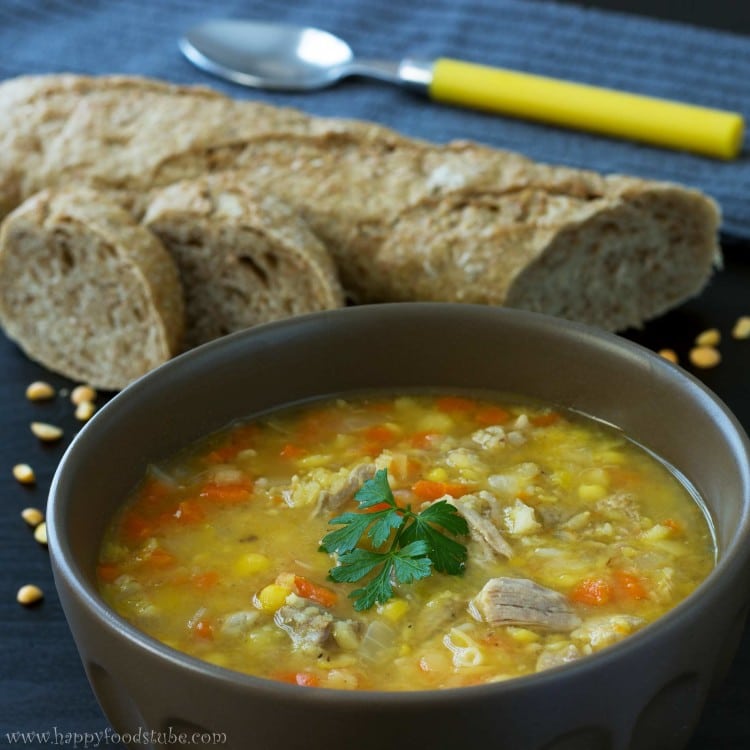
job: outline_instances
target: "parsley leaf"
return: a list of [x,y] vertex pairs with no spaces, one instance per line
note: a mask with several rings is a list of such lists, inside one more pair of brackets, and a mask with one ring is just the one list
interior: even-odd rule
[[446,536],[436,529],[432,524],[440,526],[454,534],[463,535],[468,534],[468,526],[464,518],[459,515],[455,507],[446,501],[438,501],[414,517],[413,522],[405,531],[402,536],[402,542],[407,543],[417,540],[424,540],[428,545],[430,558],[436,570],[440,572],[456,575],[461,573],[465,564],[467,556],[467,550],[465,546]]
[[[393,597],[393,584],[407,584],[429,576],[433,570],[455,575],[463,571],[467,555],[466,547],[444,533],[463,535],[468,534],[468,526],[455,507],[445,501],[434,503],[420,513],[398,506],[388,483],[387,470],[378,470],[373,478],[365,482],[355,496],[361,512],[344,514],[330,520],[328,524],[342,527],[325,535],[321,542],[321,549],[338,556],[338,565],[330,569],[329,578],[338,582],[356,582],[374,573],[364,586],[353,591],[350,595],[358,611],[368,609],[377,603],[382,603]],[[359,546],[367,539],[370,543],[365,547]],[[389,540],[391,545],[383,549]]]

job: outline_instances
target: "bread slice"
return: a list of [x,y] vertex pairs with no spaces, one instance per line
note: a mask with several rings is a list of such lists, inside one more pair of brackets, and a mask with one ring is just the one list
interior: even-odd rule
[[4,220],[0,236],[0,320],[8,336],[17,342],[29,357],[74,380],[110,390],[119,389],[177,353],[184,323],[182,293],[175,264],[157,238],[139,224],[124,209],[106,202],[96,191],[78,188],[43,192],[26,201]]
[[158,236],[172,255],[179,269],[185,294],[187,320],[186,345],[193,346],[243,328],[292,315],[337,307],[343,305],[343,295],[332,260],[321,243],[291,209],[269,195],[262,195],[250,189],[240,175],[226,173],[176,183],[155,194],[144,217],[144,225]]

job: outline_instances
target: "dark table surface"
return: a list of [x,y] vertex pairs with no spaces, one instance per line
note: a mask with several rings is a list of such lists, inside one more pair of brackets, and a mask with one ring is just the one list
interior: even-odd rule
[[[48,743],[5,733],[32,731],[51,732],[50,741],[74,746],[67,732],[95,732],[108,726],[88,686],[54,590],[46,548],[37,544],[18,514],[26,506],[44,507],[52,475],[66,445],[80,426],[64,393],[74,385],[29,360],[0,333],[0,619],[0,745],[40,747]],[[700,296],[668,314],[647,324],[643,330],[624,333],[628,337],[656,350],[665,347],[676,349],[684,366],[718,394],[734,412],[746,429],[750,429],[750,340],[736,341],[729,334],[737,317],[750,314],[750,242],[724,236],[722,243],[726,263]],[[689,750],[738,750],[750,747],[750,632],[748,628],[730,671],[718,691],[709,698]],[[711,370],[696,370],[687,363],[687,353],[696,335],[710,326],[722,331],[722,364]],[[65,427],[64,439],[54,446],[42,445],[28,430],[30,420],[50,421]],[[27,384],[40,378],[63,390],[53,401],[33,404],[23,397]],[[750,34],[750,19],[735,15],[744,3],[719,2],[711,4],[733,29]],[[34,582],[45,591],[43,603],[32,608],[23,608],[14,601],[18,586]],[[585,3],[650,12],[670,18],[670,4],[604,1]],[[706,18],[706,4],[677,3],[674,17],[711,25],[711,13]],[[31,464],[38,475],[35,487],[20,486],[11,476],[11,467],[21,461]]]

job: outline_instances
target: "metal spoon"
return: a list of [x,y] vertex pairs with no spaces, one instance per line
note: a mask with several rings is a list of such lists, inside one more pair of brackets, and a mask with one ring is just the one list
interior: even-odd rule
[[445,58],[432,61],[405,59],[400,62],[356,59],[349,45],[336,36],[318,29],[244,20],[211,20],[190,30],[179,42],[180,49],[191,62],[206,72],[246,86],[283,91],[304,91],[324,88],[350,76],[363,76],[401,85],[438,101],[502,113],[703,154],[726,159],[735,158],[742,147],[744,120],[740,114],[632,94]]

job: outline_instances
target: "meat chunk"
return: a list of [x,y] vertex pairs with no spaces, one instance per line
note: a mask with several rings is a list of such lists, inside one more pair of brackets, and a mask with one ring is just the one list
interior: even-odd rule
[[285,605],[278,609],[274,616],[274,622],[290,636],[294,648],[303,651],[312,651],[321,648],[331,636],[335,618],[330,612],[311,601],[291,593],[286,601]]
[[377,470],[375,463],[364,463],[359,465],[342,477],[336,477],[329,488],[320,492],[317,502],[315,514],[319,515],[323,512],[336,512],[342,506],[351,499],[366,481],[374,477]]
[[466,521],[469,527],[471,538],[480,543],[492,556],[501,555],[507,558],[513,557],[513,550],[503,537],[490,517],[481,511],[483,498],[476,495],[466,495],[460,498],[443,498],[448,500],[455,506],[459,513]]
[[274,623],[288,634],[295,649],[308,653],[317,651],[322,648],[338,646],[345,650],[353,650],[359,646],[361,623],[356,621],[336,618],[331,612],[308,599],[290,593],[285,604],[274,615]]
[[497,577],[488,581],[472,602],[472,611],[481,619],[493,625],[518,625],[526,627],[535,627],[551,631],[569,631],[581,625],[581,619],[574,613],[565,596],[558,592],[540,585],[528,579],[508,577]]
[[582,655],[575,644],[569,643],[567,644],[554,644],[546,647],[539,655],[536,664],[536,670],[537,672],[563,665],[579,659]]
[[634,631],[645,624],[645,619],[636,616],[624,614],[616,614],[593,617],[586,620],[570,634],[572,638],[583,643],[585,648],[589,649],[589,653],[613,644],[621,640]]

